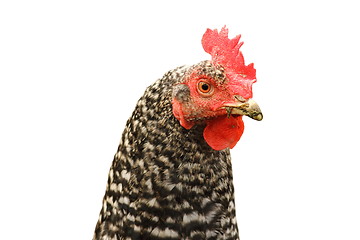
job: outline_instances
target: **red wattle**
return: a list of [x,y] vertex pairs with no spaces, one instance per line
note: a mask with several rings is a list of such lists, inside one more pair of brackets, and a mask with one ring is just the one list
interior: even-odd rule
[[240,139],[243,133],[244,129],[244,124],[242,120],[242,116],[234,116],[226,117],[228,116],[224,116],[213,119],[207,121],[207,125],[204,130],[203,134],[204,138],[211,148],[215,150],[222,150],[228,147],[233,148]]

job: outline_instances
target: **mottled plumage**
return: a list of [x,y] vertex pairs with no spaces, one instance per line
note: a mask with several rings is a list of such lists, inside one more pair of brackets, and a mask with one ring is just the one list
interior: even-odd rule
[[[189,88],[183,84],[191,76],[197,75],[210,79],[218,88],[222,88],[230,81],[227,77],[224,68],[209,61],[204,61],[192,66],[183,66],[168,72],[163,77],[147,88],[144,94],[139,100],[132,115],[127,122],[118,150],[114,158],[110,171],[102,208],[94,235],[94,240],[157,239],[239,239],[235,213],[234,190],[232,176],[232,170],[229,147],[218,151],[209,146],[203,135],[208,119],[204,117],[187,116],[186,120],[196,123],[188,127],[182,126],[174,113],[173,105],[175,99],[182,104],[190,104],[192,99]],[[226,110],[221,110],[222,114],[226,116]],[[227,109],[227,115],[232,111]]]

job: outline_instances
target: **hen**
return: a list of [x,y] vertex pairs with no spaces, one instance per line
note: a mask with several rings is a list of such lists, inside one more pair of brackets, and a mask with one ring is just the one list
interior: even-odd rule
[[183,66],[170,71],[146,89],[144,95],[140,98],[132,115],[128,120],[110,170],[101,212],[96,227],[93,239],[121,240],[130,239],[239,239],[235,213],[234,192],[232,177],[232,169],[229,149],[234,147],[244,131],[243,114],[259,121],[263,118],[259,107],[252,99],[252,85],[256,80],[256,72],[252,64],[245,65],[243,56],[239,49],[241,46],[240,35],[232,39],[228,39],[228,31],[225,27],[220,31],[208,29],[203,36],[202,43],[204,50],[211,55],[212,59],[190,66]]

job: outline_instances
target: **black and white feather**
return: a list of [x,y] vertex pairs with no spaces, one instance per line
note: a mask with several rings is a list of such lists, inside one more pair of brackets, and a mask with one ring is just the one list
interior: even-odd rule
[[[168,239],[239,239],[235,214],[234,191],[232,179],[232,169],[229,150],[215,151],[206,143],[203,137],[204,125],[199,124],[188,130],[182,127],[172,113],[172,102],[174,86],[183,81],[185,77],[194,67],[179,67],[167,73],[163,77],[147,88],[144,94],[139,100],[132,115],[128,120],[110,170],[102,208],[95,231],[93,240],[122,240],[149,239],[153,240]],[[202,69],[210,75],[214,75],[215,70],[206,61],[194,66]],[[177,92],[186,100],[186,90]]]

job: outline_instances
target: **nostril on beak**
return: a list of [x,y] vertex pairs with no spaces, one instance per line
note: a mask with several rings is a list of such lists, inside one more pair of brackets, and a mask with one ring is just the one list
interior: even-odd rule
[[243,103],[247,101],[246,99],[239,95],[234,95],[234,98],[239,102]]

